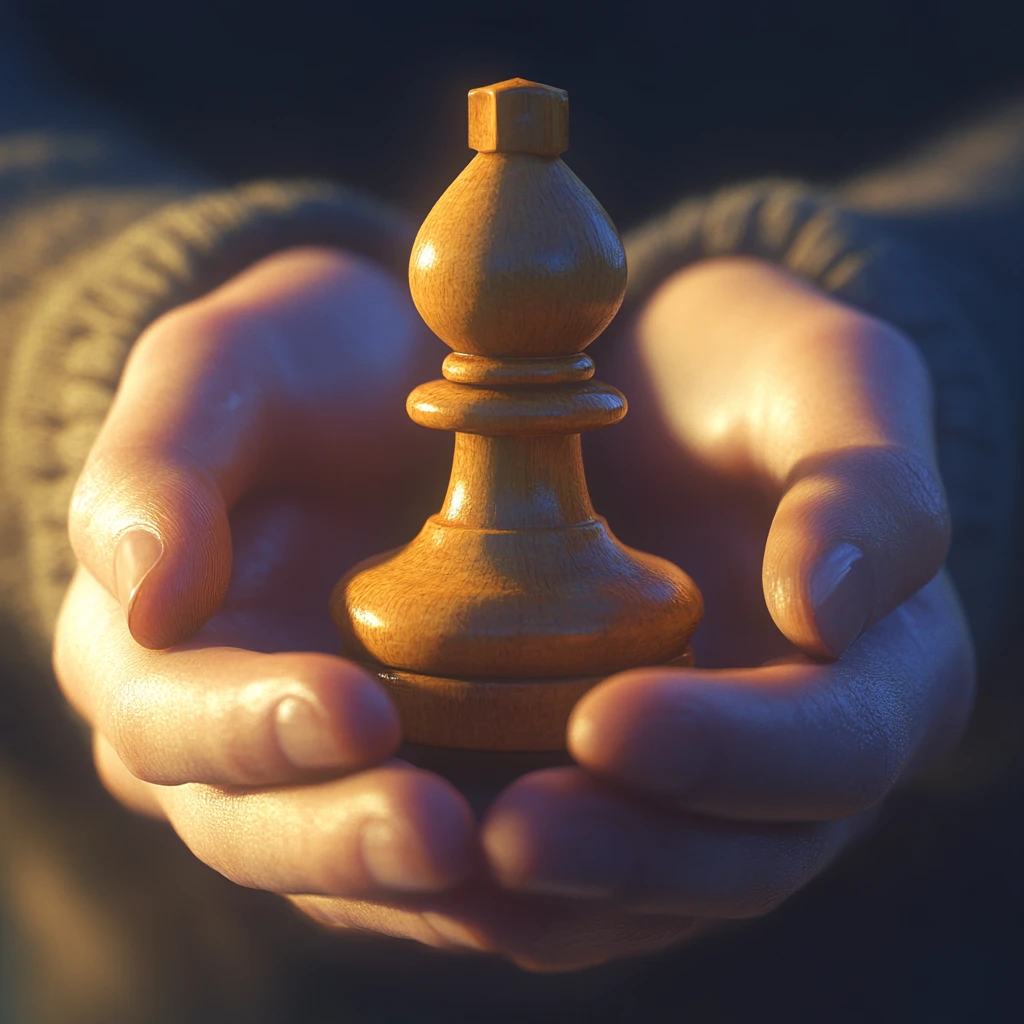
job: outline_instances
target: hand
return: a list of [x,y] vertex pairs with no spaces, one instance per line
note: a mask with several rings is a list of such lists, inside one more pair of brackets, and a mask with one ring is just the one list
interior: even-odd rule
[[[604,682],[576,705],[567,740],[577,766],[526,775],[502,794],[483,823],[483,844],[494,874],[508,891],[571,898],[605,923],[605,939],[582,951],[593,960],[630,953],[645,926],[662,941],[687,935],[695,922],[763,915],[811,879],[862,829],[889,790],[957,742],[972,701],[973,669],[969,636],[949,580],[941,570],[950,524],[935,464],[929,379],[916,350],[902,334],[827,298],[779,269],[738,258],[698,265],[668,280],[642,311],[624,351],[632,410],[622,427],[596,434],[588,458],[598,506],[625,540],[674,560],[694,576],[704,593],[708,613],[695,642],[698,670],[649,669],[627,672]],[[574,963],[549,935],[544,963]],[[607,495],[599,494],[602,470],[609,480]]]
[[266,259],[202,300],[175,311],[148,328],[133,352],[113,407],[84,469],[73,499],[69,530],[80,565],[65,601],[56,633],[55,670],[67,696],[94,729],[97,766],[109,789],[131,808],[167,819],[197,856],[240,884],[286,893],[326,893],[368,900],[388,894],[447,889],[476,869],[476,825],[464,798],[444,780],[392,759],[401,737],[397,717],[386,696],[363,671],[335,656],[337,638],[325,612],[333,582],[356,560],[400,541],[423,513],[409,499],[425,473],[443,487],[443,446],[435,467],[430,442],[446,440],[409,423],[403,412],[405,395],[441,356],[441,345],[431,346],[405,290],[381,269],[338,252],[298,249]]

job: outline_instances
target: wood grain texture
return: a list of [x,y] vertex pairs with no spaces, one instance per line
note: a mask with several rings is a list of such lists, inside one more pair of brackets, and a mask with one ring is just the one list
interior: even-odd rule
[[[583,468],[580,432],[616,423],[626,412],[626,399],[614,388],[589,379],[595,369],[582,350],[606,327],[622,302],[626,260],[613,226],[595,198],[558,158],[535,152],[557,136],[561,92],[514,79],[471,94],[471,136],[498,150],[479,154],[443,195],[422,225],[410,258],[410,288],[424,320],[455,351],[444,361],[444,378],[421,385],[410,394],[406,411],[420,425],[457,432],[452,472],[445,503],[408,545],[360,563],[340,580],[332,595],[331,612],[346,655],[375,669],[399,706],[407,741],[469,749],[550,751],[564,746],[564,724],[575,699],[608,674],[632,667],[685,661],[703,610],[701,595],[686,573],[667,561],[622,545],[591,505]],[[527,110],[525,134],[502,130],[501,118]],[[490,136],[480,127],[489,117],[498,119]]]
[[480,152],[522,152],[545,156],[557,156],[568,148],[568,96],[564,90],[517,78],[471,90],[468,95],[469,147]]
[[407,412],[416,423],[430,428],[493,435],[555,434],[586,431],[612,425],[623,418],[627,410],[626,398],[613,386],[591,381],[554,389],[527,386],[499,388],[469,387],[439,379],[419,386],[408,396]]
[[[551,751],[564,749],[566,726],[573,707],[582,696],[604,679],[604,675],[582,678],[511,681],[447,679],[368,665],[402,711],[403,730],[406,742],[460,749],[498,751]],[[689,648],[667,664],[673,667],[688,667],[694,664],[692,652]]]
[[588,355],[582,354],[559,357],[524,359],[507,357],[497,358],[453,352],[446,357],[442,365],[442,372],[445,379],[454,383],[473,384],[487,384],[499,387],[513,385],[572,383],[588,380],[594,375],[595,365]]
[[506,438],[458,434],[451,481],[445,504],[410,544],[383,560],[358,565],[335,592],[334,618],[350,656],[412,671],[461,678],[486,677],[504,678],[590,675],[669,660],[684,651],[701,615],[700,597],[689,578],[669,562],[622,546],[593,510],[584,480],[579,435]]
[[519,153],[479,153],[446,191],[425,220],[415,240],[410,261],[410,286],[413,299],[426,324],[456,352],[494,356],[547,357],[580,353],[611,322],[623,299],[626,277],[625,255],[610,218],[585,186],[561,160]]

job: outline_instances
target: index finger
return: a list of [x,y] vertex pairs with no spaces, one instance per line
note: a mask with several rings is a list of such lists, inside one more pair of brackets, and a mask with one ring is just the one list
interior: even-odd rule
[[170,651],[153,652],[140,647],[130,637],[114,601],[85,570],[79,569],[70,587],[57,625],[54,656],[57,679],[70,702],[116,751],[121,762],[139,779],[168,786],[197,782],[236,786],[278,785],[330,773],[340,774],[371,766],[392,754],[400,742],[400,722],[386,695],[363,669],[340,658],[313,652],[264,653],[226,646],[185,645]]

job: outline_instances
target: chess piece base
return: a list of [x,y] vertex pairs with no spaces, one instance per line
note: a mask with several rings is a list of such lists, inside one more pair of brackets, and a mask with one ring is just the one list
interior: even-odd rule
[[[603,676],[524,680],[498,679],[471,680],[443,678],[375,665],[365,665],[384,685],[399,710],[405,740],[413,744],[468,750],[519,752],[564,751],[568,715],[580,697],[607,677]],[[674,667],[688,667],[694,664],[692,650],[688,647],[682,654],[663,664]]]

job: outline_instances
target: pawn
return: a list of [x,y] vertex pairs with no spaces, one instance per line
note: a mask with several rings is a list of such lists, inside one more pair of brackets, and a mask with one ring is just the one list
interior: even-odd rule
[[620,391],[592,380],[595,365],[583,351],[609,324],[622,302],[626,280],[625,254],[613,225],[596,199],[559,158],[568,143],[567,93],[519,78],[469,92],[469,145],[479,152],[434,206],[415,239],[409,273],[413,301],[428,326],[453,350],[442,364],[443,378],[414,389],[406,411],[419,425],[456,432],[452,474],[443,507],[408,545],[360,563],[338,582],[330,607],[345,655],[370,667],[393,695],[408,742],[470,750],[564,750],[567,719],[575,700],[607,675],[636,666],[692,663],[688,642],[702,617],[702,598],[690,578],[672,563],[621,544],[591,505],[583,469],[580,432],[616,424],[627,411]]

